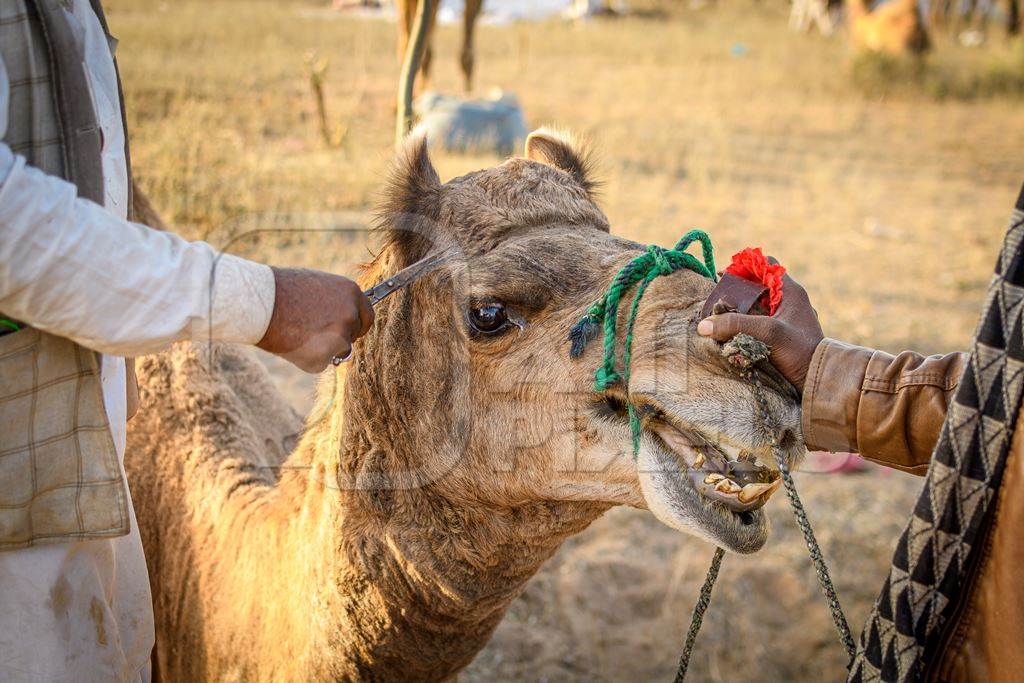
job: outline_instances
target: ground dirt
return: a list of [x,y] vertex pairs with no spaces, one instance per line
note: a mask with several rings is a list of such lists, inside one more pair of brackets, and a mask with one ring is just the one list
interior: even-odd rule
[[[956,99],[905,86],[882,98],[855,86],[846,38],[793,35],[785,29],[787,5],[779,0],[737,0],[697,11],[637,1],[641,16],[572,26],[558,21],[479,29],[478,88],[500,86],[517,93],[531,125],[551,123],[583,132],[598,151],[603,203],[616,233],[667,246],[691,226],[709,230],[723,258],[746,245],[762,245],[808,287],[828,335],[895,351],[906,346],[929,352],[962,348],[970,337],[1016,190],[1024,178],[1024,108],[1010,94]],[[126,89],[134,162],[140,182],[178,232],[262,261],[352,273],[374,244],[365,233],[391,154],[396,73],[393,25],[327,13],[316,3],[249,0],[106,0]],[[645,512],[615,509],[568,543],[536,576],[462,680],[670,680],[692,606],[713,548],[665,528]],[[751,557],[728,556],[698,644],[691,681],[816,681],[841,679],[845,661],[785,499],[779,494],[770,506],[774,535],[763,552]],[[855,631],[880,587],[894,542],[912,506],[919,482],[909,476],[876,468],[856,475],[796,477]],[[1008,63],[1022,46],[997,39],[972,52],[939,35],[930,68],[972,70]],[[459,90],[457,30],[444,27],[437,37],[435,86],[450,93]],[[323,143],[309,82],[309,62],[327,56],[326,105],[331,133],[342,135],[336,148]],[[307,407],[313,381],[269,358],[275,376],[297,407]],[[499,162],[495,157],[436,155],[436,164],[445,178]]]

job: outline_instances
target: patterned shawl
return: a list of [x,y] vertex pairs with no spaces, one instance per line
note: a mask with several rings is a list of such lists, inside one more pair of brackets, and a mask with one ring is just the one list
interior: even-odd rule
[[942,654],[935,651],[960,592],[968,587],[968,574],[977,554],[971,551],[983,540],[984,520],[995,504],[1024,390],[1024,340],[1022,336],[1022,302],[1024,298],[1024,193],[1022,189],[1000,254],[971,350],[970,359],[949,410],[915,509],[899,540],[887,578],[861,634],[859,646],[850,669],[849,682],[919,680],[927,662]]

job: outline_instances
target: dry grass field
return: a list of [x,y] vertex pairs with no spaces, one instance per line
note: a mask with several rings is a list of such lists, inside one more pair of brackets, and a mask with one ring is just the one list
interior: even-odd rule
[[[930,352],[961,348],[969,339],[1015,193],[1024,179],[1024,49],[996,37],[982,49],[968,50],[939,35],[937,52],[914,83],[885,81],[910,71],[853,59],[843,37],[791,35],[785,28],[788,5],[780,0],[737,0],[697,11],[643,1],[637,16],[576,26],[555,21],[478,30],[478,87],[500,86],[518,94],[531,126],[551,123],[584,132],[599,154],[604,206],[618,234],[667,246],[691,226],[709,230],[723,258],[745,245],[763,245],[809,288],[828,335],[895,351],[907,346]],[[391,155],[396,75],[393,24],[334,14],[315,3],[262,0],[106,0],[125,82],[135,168],[142,185],[176,230],[257,259],[351,273],[373,244],[365,235],[321,231],[331,226],[365,227]],[[664,528],[645,513],[618,509],[566,545],[531,583],[489,645],[463,677],[467,680],[668,680],[712,548]],[[692,681],[837,680],[845,662],[783,495],[771,506],[775,537],[756,557],[728,557],[691,666]],[[841,478],[801,474],[798,479],[855,631],[870,607],[917,487],[912,477],[877,470]],[[309,78],[309,55],[329,57],[325,99],[329,119],[345,133],[340,147],[330,148],[321,140]],[[455,93],[459,87],[457,30],[444,27],[437,36],[435,87]],[[444,178],[497,162],[497,158],[435,155]],[[310,381],[271,363],[297,405],[307,405]]]

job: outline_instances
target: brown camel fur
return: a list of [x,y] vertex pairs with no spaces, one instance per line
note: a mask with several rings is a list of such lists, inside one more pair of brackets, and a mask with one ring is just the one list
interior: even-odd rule
[[[382,215],[385,245],[362,277],[368,285],[444,245],[456,245],[461,257],[381,303],[371,332],[357,343],[351,363],[323,373],[316,407],[304,425],[274,390],[262,365],[244,348],[190,343],[139,361],[144,407],[130,426],[127,466],[152,579],[157,629],[156,670],[164,681],[447,680],[479,652],[526,582],[563,542],[615,504],[648,508],[668,524],[738,552],[754,552],[769,533],[763,510],[735,512],[697,493],[687,477],[699,452],[739,452],[743,461],[772,459],[749,384],[727,369],[716,344],[692,333],[710,282],[686,270],[654,280],[640,306],[630,383],[596,395],[591,388],[602,345],[595,340],[578,360],[570,359],[566,332],[608,285],[616,270],[644,247],[609,234],[609,222],[593,200],[594,185],[582,153],[557,134],[533,133],[524,157],[441,184],[421,140],[410,144],[401,155]],[[798,403],[780,390],[766,397],[793,459],[803,452]],[[633,462],[624,405],[627,400],[636,404],[645,424],[640,453]]]
[[[468,93],[472,92],[475,57],[474,46],[474,37],[476,22],[483,5],[483,0],[465,0],[464,6],[462,44],[460,55],[460,64],[464,79],[464,90]],[[398,31],[397,50],[399,65],[403,61],[409,41],[417,6],[417,0],[397,0],[396,5],[398,21]],[[437,13],[441,0],[433,0],[430,10],[426,42],[420,68],[421,82],[421,90],[428,90],[430,85],[430,75],[432,59],[432,43]]]
[[930,48],[930,40],[924,25],[921,12],[917,0],[891,0],[877,7],[873,10],[869,10],[865,0],[848,0],[851,40],[855,49],[893,55],[922,54]]

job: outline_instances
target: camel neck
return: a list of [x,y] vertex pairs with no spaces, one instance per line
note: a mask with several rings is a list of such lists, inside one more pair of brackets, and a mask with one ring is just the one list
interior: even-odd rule
[[445,678],[465,667],[484,646],[511,603],[528,581],[569,535],[578,532],[604,510],[589,505],[535,504],[507,509],[455,506],[424,491],[415,504],[405,500],[406,513],[366,520],[365,501],[348,501],[344,506],[341,545],[345,568],[356,581],[345,581],[345,585],[372,586],[372,591],[339,590],[331,595],[337,630],[356,634],[362,642],[355,647],[347,646],[353,672],[371,670],[375,678],[412,680]]
[[374,678],[386,680],[441,680],[462,669],[483,648],[510,605],[528,581],[568,536],[579,532],[608,508],[604,504],[543,502],[502,507],[455,501],[436,489],[344,491],[329,485],[333,464],[313,463],[304,482],[281,480],[283,486],[303,488],[284,497],[294,502],[298,493],[304,501],[293,509],[294,533],[306,540],[316,539],[319,550],[306,556],[312,564],[308,580],[316,585],[319,629],[308,646],[329,670],[324,674],[341,679]]
[[[317,629],[296,646],[311,658],[311,669],[323,668],[325,677],[347,679],[440,680],[462,669],[482,649],[512,602],[528,581],[568,536],[579,532],[608,508],[606,504],[546,501],[499,505],[470,499],[451,488],[450,479],[465,481],[464,476],[449,473],[422,485],[401,485],[396,463],[416,462],[416,455],[388,447],[387,434],[368,431],[380,421],[365,413],[367,402],[348,398],[334,402],[330,415],[308,430],[277,487],[281,510],[274,517],[289,519],[285,545],[304,556],[307,568],[302,579],[317,596],[299,610],[315,604]],[[295,614],[293,621],[309,620],[309,614]]]

